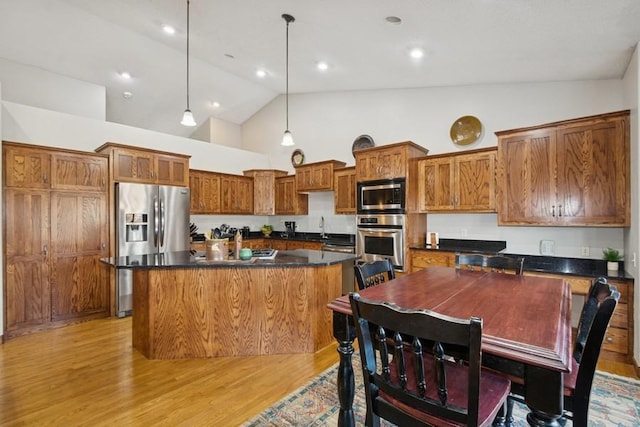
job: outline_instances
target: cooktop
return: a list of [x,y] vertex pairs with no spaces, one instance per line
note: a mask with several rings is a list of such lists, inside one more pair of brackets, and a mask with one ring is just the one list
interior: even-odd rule
[[277,251],[276,249],[268,248],[262,248],[258,249],[252,249],[252,256],[258,258],[275,258]]

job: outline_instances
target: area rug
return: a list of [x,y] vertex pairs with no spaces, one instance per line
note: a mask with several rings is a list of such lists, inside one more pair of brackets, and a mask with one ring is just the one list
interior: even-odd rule
[[[259,427],[268,426],[279,427],[336,426],[339,407],[336,384],[338,364],[337,364],[309,382],[242,425],[244,427]],[[589,426],[601,427],[635,427],[640,426],[640,381],[597,371],[594,381],[590,403],[589,418]],[[353,355],[356,389],[354,407],[356,426],[363,426],[366,409],[364,395],[360,360],[357,354]],[[514,407],[515,426],[522,427],[527,426],[526,419],[527,408],[517,402]],[[382,420],[381,425],[387,427],[394,426]],[[571,420],[566,424],[571,426]]]

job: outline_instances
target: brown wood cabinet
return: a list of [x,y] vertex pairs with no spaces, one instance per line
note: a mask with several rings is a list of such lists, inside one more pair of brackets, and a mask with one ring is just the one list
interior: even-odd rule
[[429,251],[412,249],[410,251],[411,265],[411,272],[413,272],[434,266],[455,267],[455,252],[428,250]]
[[315,191],[329,191],[334,189],[333,185],[334,169],[342,168],[346,165],[344,162],[333,160],[328,160],[326,161],[318,162],[299,166],[295,166],[296,187],[298,192]]
[[630,222],[630,183],[629,110],[521,129],[498,132],[498,171],[497,188],[499,225],[609,226],[628,226]]
[[336,214],[356,214],[356,177],[355,166],[346,168],[338,169],[334,170],[334,210]]
[[253,169],[243,171],[244,175],[253,178],[253,214],[258,215],[275,215],[275,211],[276,187],[275,178],[288,175],[286,171],[269,169]]
[[248,177],[236,175],[223,174],[219,174],[221,181],[221,213],[230,214],[253,214],[253,179]]
[[282,177],[277,177],[275,180],[275,211],[276,215],[304,215],[308,214],[308,195],[297,192],[295,174]]
[[496,148],[491,148],[459,153],[454,153],[431,156],[418,160],[418,188],[419,212],[496,212],[495,198],[496,188]]
[[211,172],[195,170],[191,169],[189,173],[190,201],[190,214],[217,214],[221,212],[221,180],[219,175]]
[[311,250],[322,250],[322,243],[318,242],[302,240],[290,239],[265,239],[265,246],[275,249],[280,250],[310,249]]
[[356,173],[356,182],[405,177],[409,175],[409,159],[424,156],[428,154],[428,150],[410,141],[363,149],[355,151]]
[[164,185],[189,186],[189,160],[190,156],[186,155],[164,152],[129,146],[109,142],[94,150],[100,153],[105,153],[110,155],[112,173],[111,176],[113,181],[120,182],[146,183]]
[[3,203],[5,218],[4,238],[5,254],[4,286],[5,290],[5,337],[10,338],[61,324],[109,315],[109,287],[105,268],[98,259],[109,256],[107,193],[108,158],[103,155],[45,148],[26,144],[3,142],[3,148],[5,173]]

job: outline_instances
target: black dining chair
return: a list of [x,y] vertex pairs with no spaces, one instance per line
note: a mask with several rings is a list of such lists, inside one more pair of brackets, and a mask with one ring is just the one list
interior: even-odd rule
[[395,272],[392,264],[389,259],[385,259],[366,263],[362,263],[354,265],[354,271],[358,289],[360,290],[386,282],[395,278]]
[[455,265],[456,269],[467,268],[472,270],[477,268],[478,269],[503,272],[512,272],[520,276],[523,272],[524,257],[509,257],[501,255],[497,255],[493,256],[477,254],[467,254],[455,253]]
[[[606,277],[599,277],[593,281],[582,308],[572,360],[571,373],[564,375],[564,417],[572,420],[574,427],[586,427],[588,419],[588,410],[593,379],[605,334],[620,297],[617,287],[608,283]],[[524,402],[524,385],[521,379],[512,378],[512,386],[507,405],[507,419],[512,420],[512,410],[514,401]]]
[[[482,320],[478,318],[458,319],[425,310],[412,310],[399,307],[391,303],[368,300],[355,293],[349,295],[357,334],[362,364],[367,411],[365,426],[380,426],[380,417],[399,426],[489,426],[506,400],[510,385],[509,380],[481,367],[481,350]],[[451,361],[446,349],[451,345],[457,349],[456,357],[464,356],[464,364]]]

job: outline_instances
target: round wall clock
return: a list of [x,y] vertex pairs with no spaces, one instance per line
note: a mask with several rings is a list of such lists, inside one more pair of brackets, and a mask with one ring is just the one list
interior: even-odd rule
[[294,167],[298,166],[303,164],[305,159],[303,151],[300,149],[295,149],[292,154],[291,157],[291,162]]
[[450,138],[454,144],[463,146],[471,144],[475,142],[479,139],[482,132],[482,125],[479,119],[473,116],[463,116],[454,121],[450,130]]

